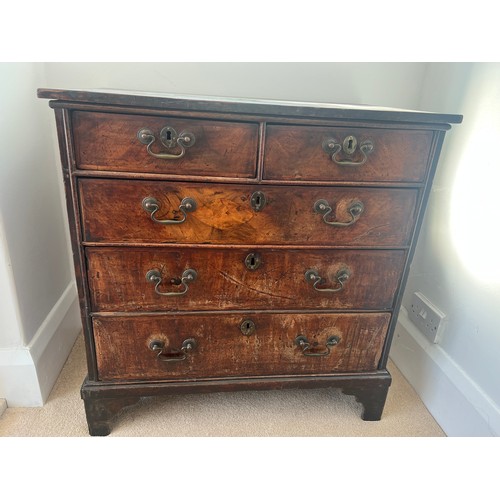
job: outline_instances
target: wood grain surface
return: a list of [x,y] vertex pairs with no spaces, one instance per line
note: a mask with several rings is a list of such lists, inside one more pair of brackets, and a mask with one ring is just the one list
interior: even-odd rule
[[[256,309],[390,309],[407,253],[403,251],[373,250],[347,250],[223,249],[194,249],[186,247],[165,249],[87,248],[88,276],[93,311],[122,311],[227,310],[243,308]],[[160,271],[163,280],[157,290],[164,293],[184,291],[184,286],[179,282],[183,272],[188,269],[194,269],[197,273],[197,279],[189,284],[187,293],[181,296],[163,296],[156,293],[154,283],[146,281],[146,273],[154,268]],[[316,286],[321,289],[338,287],[337,272],[346,268],[351,275],[340,292],[319,292],[304,278],[308,269],[315,269],[324,280]],[[244,262],[250,252],[259,253],[263,264],[256,270],[248,270]]]
[[[379,129],[375,128],[347,128],[302,126],[268,125],[266,135],[264,179],[290,180],[355,181],[422,181],[427,170],[433,135],[433,131]],[[359,145],[367,139],[373,142],[373,151],[368,155],[366,163],[360,166],[343,166],[336,164],[322,148],[322,144],[325,139],[333,138],[338,143],[342,144],[345,138],[354,135],[358,143],[358,147],[352,157],[341,152],[336,159],[360,162],[364,156],[359,150]]]
[[[192,243],[237,244],[289,244],[371,246],[403,246],[409,243],[415,218],[417,190],[409,189],[261,186],[94,179],[79,179],[80,196],[85,240],[91,242]],[[142,208],[142,200],[147,197],[157,198],[161,208],[154,216],[159,219],[181,219],[180,204],[185,197],[193,198],[197,204],[196,210],[188,213],[185,223],[173,225],[163,225],[151,220],[150,214]],[[348,210],[350,203],[360,200],[364,205],[364,211],[355,223],[347,227],[334,227],[324,223],[322,215],[313,211],[314,203],[324,198],[334,210],[327,220],[344,222],[352,220]],[[259,213],[251,207],[251,195],[260,190],[266,198],[266,205]]]
[[[231,122],[138,115],[80,112],[74,111],[72,117],[75,141],[75,152],[77,167],[81,169],[110,170],[133,172],[150,172],[207,176],[251,178],[255,176],[259,127],[257,123]],[[156,140],[150,149],[155,153],[180,154],[180,148],[166,149],[160,142],[160,130],[167,126],[173,127],[179,135],[183,130],[193,133],[195,137],[195,144],[187,149],[184,157],[177,159],[161,159],[155,158],[147,153],[145,145],[138,141],[137,132],[145,127],[155,134]]]
[[[389,315],[383,313],[361,314],[255,314],[249,312],[235,315],[196,315],[150,316],[94,318],[94,327],[99,376],[99,380],[135,380],[208,377],[301,374],[313,373],[318,374],[371,371],[376,369],[388,325]],[[184,341],[191,338],[195,340],[197,347],[188,353],[185,360],[173,362],[161,361],[149,347],[153,340],[164,342],[164,354],[168,355],[179,351]],[[304,356],[302,349],[294,343],[298,335],[304,335],[312,345],[310,353],[327,353],[325,345],[328,337],[334,335],[339,337],[339,343],[330,348],[330,355],[314,357]],[[240,324],[247,319],[253,320],[256,328],[252,335],[244,336],[240,329]]]
[[[38,96],[57,100],[49,104],[55,109],[76,274],[88,361],[88,376],[81,389],[91,435],[109,434],[111,420],[121,409],[142,397],[191,392],[319,387],[338,387],[364,404],[363,419],[380,420],[391,377],[385,368],[404,288],[444,136],[451,123],[460,123],[462,116],[318,103],[302,103],[192,96],[130,94],[126,92],[39,89]],[[195,141],[179,158],[159,159],[154,154],[183,152],[177,144],[172,150],[160,143],[160,131],[166,127],[193,134]],[[325,139],[341,144],[350,137],[357,141],[357,150],[333,154],[324,151]],[[181,202],[191,197],[196,205],[180,224],[163,224],[158,221],[182,221]],[[330,222],[349,223],[354,202],[365,208],[352,224],[338,228]],[[156,139],[149,147],[138,140],[138,131],[149,128]],[[196,346],[182,359],[178,352],[186,339],[194,339]],[[158,207],[154,215],[143,207],[144,198],[156,198]],[[182,272],[194,268],[197,277],[186,286],[182,282]],[[321,199],[333,209],[326,215],[314,209]],[[359,148],[367,140],[374,145],[366,160]],[[146,281],[147,272],[156,271],[161,282]],[[150,347],[153,340],[162,344],[161,358]],[[305,280],[309,269],[321,276],[316,282]],[[297,336],[305,336],[309,350],[297,345]],[[254,321],[255,329],[240,329],[243,322]],[[340,270],[348,275],[339,291],[339,279]],[[338,336],[338,344],[327,346],[329,336]],[[251,201],[257,197],[263,203],[258,211]]]

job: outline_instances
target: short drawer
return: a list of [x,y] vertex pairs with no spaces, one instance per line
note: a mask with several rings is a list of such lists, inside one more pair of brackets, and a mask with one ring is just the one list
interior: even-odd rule
[[258,125],[254,123],[232,122],[151,116],[85,112],[74,111],[72,117],[76,162],[79,169],[158,173],[175,175],[250,178],[255,177],[258,139]]
[[93,311],[187,311],[191,310],[272,309],[391,309],[404,264],[406,252],[394,250],[326,250],[260,249],[154,248],[88,248],[86,252],[91,302]]
[[372,371],[377,369],[390,317],[388,313],[354,314],[220,314],[141,316],[118,316],[93,318],[98,373],[100,381],[125,380],[157,380],[276,375],[327,374],[334,373]]
[[107,242],[233,244],[288,244],[404,247],[410,241],[416,213],[417,190],[409,189],[357,188],[327,188],[284,186],[207,184],[93,179],[81,179],[79,184],[82,210],[84,239],[90,242]]
[[304,126],[268,125],[266,131],[266,137],[264,163],[264,178],[275,180],[358,181],[383,182],[416,182],[424,180],[429,161],[433,132],[422,130],[401,130],[366,128],[347,128]]

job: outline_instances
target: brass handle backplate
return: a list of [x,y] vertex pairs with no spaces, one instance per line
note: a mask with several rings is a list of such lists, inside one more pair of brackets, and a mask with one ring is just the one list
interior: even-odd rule
[[183,341],[180,349],[174,349],[168,353],[164,352],[165,344],[162,340],[155,340],[151,341],[149,345],[149,349],[156,353],[159,360],[165,362],[178,362],[187,359],[187,354],[194,350],[197,346],[195,339],[190,338]]
[[165,126],[160,132],[159,138],[162,145],[167,149],[180,148],[180,152],[178,154],[166,153],[154,153],[151,149],[152,144],[156,141],[156,138],[153,131],[147,128],[140,129],[137,133],[137,137],[139,141],[147,146],[147,153],[152,156],[159,159],[179,159],[184,156],[187,148],[192,147],[195,143],[195,137],[192,132],[182,131],[179,135],[173,127]]
[[161,273],[158,269],[150,269],[146,275],[146,279],[148,282],[155,283],[155,291],[158,295],[165,296],[180,296],[186,294],[188,290],[188,283],[191,283],[196,280],[197,276],[197,272],[193,269],[188,269],[183,272],[180,280],[180,284],[184,287],[182,291],[178,292],[161,292],[159,288],[163,280]]
[[192,212],[196,210],[197,204],[195,200],[191,198],[184,198],[179,206],[179,211],[183,213],[183,218],[179,220],[175,219],[157,219],[155,215],[161,208],[161,204],[156,198],[152,197],[147,197],[142,200],[142,207],[146,212],[150,213],[151,220],[159,224],[168,225],[176,224],[180,224],[186,221],[187,215],[188,212]]
[[355,223],[359,218],[364,211],[364,204],[359,200],[353,200],[347,208],[347,210],[351,217],[351,219],[347,221],[334,221],[328,220],[328,216],[330,215],[333,210],[327,200],[321,199],[315,202],[313,207],[313,211],[323,216],[323,220],[325,223],[334,227],[346,227],[351,225]]
[[331,350],[330,348],[336,345],[341,341],[340,337],[334,335],[327,338],[325,345],[326,351],[320,352],[314,351],[319,344],[316,342],[311,343],[304,335],[300,335],[295,338],[295,345],[302,349],[301,353],[305,356],[312,357],[322,357],[330,355]]
[[335,279],[337,286],[333,288],[318,288],[318,285],[322,283],[323,279],[317,271],[312,269],[307,270],[305,274],[305,278],[308,283],[312,283],[315,291],[322,292],[331,293],[340,292],[344,287],[345,282],[349,279],[350,273],[348,269],[344,268],[336,272]]
[[330,156],[333,162],[340,166],[360,166],[366,163],[369,154],[371,154],[374,148],[374,143],[370,140],[366,140],[359,144],[359,150],[362,155],[362,159],[358,161],[353,161],[351,157],[355,154],[358,148],[358,141],[356,137],[352,135],[348,135],[341,143],[333,138],[328,138],[323,141],[322,146],[323,150]]

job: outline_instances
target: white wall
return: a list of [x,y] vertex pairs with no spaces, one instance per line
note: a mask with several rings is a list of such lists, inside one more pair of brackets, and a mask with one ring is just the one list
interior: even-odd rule
[[321,101],[415,108],[418,104],[426,67],[425,63],[260,63],[50,63],[46,64],[47,84],[52,87],[75,88],[110,88],[206,95],[315,101]]
[[71,272],[67,255],[67,246],[64,215],[61,210],[61,201],[58,172],[55,168],[58,158],[52,143],[52,112],[47,105],[36,97],[36,85],[43,81],[43,65],[26,63],[2,65],[0,82],[2,95],[2,126],[0,136],[0,150],[2,154],[0,193],[0,208],[14,276],[23,333],[23,341],[28,344],[39,326],[71,280]]
[[421,106],[438,112],[458,112],[464,115],[464,123],[455,127],[447,137],[402,304],[408,308],[412,292],[420,290],[447,315],[447,324],[439,344],[431,344],[402,316],[391,353],[393,359],[414,386],[437,420],[449,435],[471,436],[500,435],[500,322],[498,314],[500,307],[500,239],[498,225],[500,210],[497,191],[500,184],[500,159],[497,147],[500,135],[500,64],[434,64],[429,65],[423,88]]
[[[46,397],[80,328],[76,308],[76,295],[69,255],[66,222],[61,195],[61,179],[58,155],[53,146],[53,114],[46,104],[36,98],[36,87],[45,84],[43,63],[2,63],[0,67],[1,120],[0,125],[0,355],[0,398],[6,399],[9,406],[25,406],[40,405]],[[56,333],[65,337],[58,345],[58,351],[64,359],[57,361],[47,349]],[[46,366],[39,372],[39,366]]]

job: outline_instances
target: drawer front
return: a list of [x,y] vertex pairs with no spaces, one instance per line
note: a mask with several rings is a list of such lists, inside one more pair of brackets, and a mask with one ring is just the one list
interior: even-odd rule
[[394,295],[403,269],[406,252],[394,250],[331,250],[231,249],[193,249],[187,248],[153,249],[87,248],[88,276],[93,311],[168,311],[254,309],[365,309],[392,309]]
[[270,375],[317,374],[370,371],[376,370],[391,314],[384,313],[362,314],[263,314],[198,315],[106,317],[93,318],[93,322],[99,380],[103,381],[122,380],[159,380]]
[[[124,115],[105,113],[73,112],[73,123],[76,161],[78,168],[82,169],[139,172],[185,175],[250,178],[255,176],[258,138],[258,125],[254,123],[230,122],[136,115]],[[147,152],[148,146],[151,153],[173,155],[177,158],[158,158]],[[138,132],[145,129],[149,130],[153,135],[145,133],[141,142],[138,137]],[[182,141],[183,132],[190,134],[188,143]],[[175,137],[181,137],[180,146]],[[149,144],[154,135],[154,143]]]
[[[84,237],[86,241],[105,242],[252,244],[291,244],[363,246],[403,246],[409,243],[414,222],[417,192],[411,189],[294,187],[257,185],[253,186],[232,185],[91,179],[81,179],[79,184],[82,209]],[[185,209],[185,199],[192,199],[191,209]],[[261,204],[258,210],[252,207],[252,200]],[[143,205],[150,199],[148,211]]]
[[424,180],[427,169],[433,133],[429,131],[412,131],[366,128],[343,128],[302,126],[268,125],[266,138],[264,168],[264,178],[278,180],[357,181],[402,181],[415,182]]

